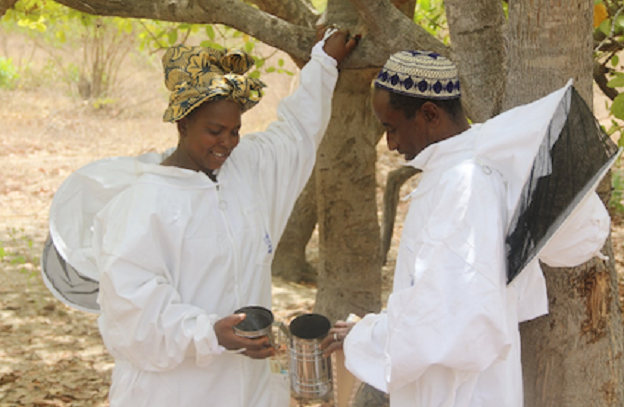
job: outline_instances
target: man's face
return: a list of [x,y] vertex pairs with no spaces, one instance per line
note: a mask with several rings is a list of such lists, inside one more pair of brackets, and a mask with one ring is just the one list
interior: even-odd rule
[[400,110],[396,110],[390,105],[389,100],[390,92],[386,90],[376,88],[373,95],[372,104],[375,115],[385,128],[388,147],[391,151],[395,150],[404,156],[407,161],[410,161],[425,148],[430,144],[429,129],[428,123],[425,119],[422,110],[417,111],[415,117],[410,119],[406,118],[404,112]]
[[241,111],[239,105],[229,100],[222,100],[205,103],[189,116],[181,120],[180,124],[181,146],[185,151],[188,158],[187,168],[208,172],[219,169],[227,159],[239,142],[239,132],[241,125]]

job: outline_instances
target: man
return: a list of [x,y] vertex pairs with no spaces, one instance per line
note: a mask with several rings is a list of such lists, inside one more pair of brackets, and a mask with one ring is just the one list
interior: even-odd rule
[[[457,70],[451,62],[433,52],[406,51],[392,55],[376,79],[373,100],[373,110],[386,129],[388,148],[406,156],[407,164],[423,170],[418,188],[410,194],[411,202],[404,226],[395,270],[393,292],[389,298],[386,311],[380,314],[370,314],[354,325],[339,321],[324,342],[327,353],[344,346],[347,368],[359,379],[389,394],[391,406],[519,407],[523,405],[519,323],[547,313],[547,299],[544,279],[536,258],[511,284],[507,285],[505,238],[513,212],[509,205],[511,191],[515,190],[505,170],[494,165],[482,140],[490,134],[506,136],[506,128],[481,125],[470,126],[462,111]],[[592,193],[574,212],[570,219],[540,253],[540,260],[555,266],[576,266],[598,254],[609,232],[608,214],[596,194]],[[571,233],[585,238],[584,246],[570,245]],[[538,114],[543,104],[532,109]]]

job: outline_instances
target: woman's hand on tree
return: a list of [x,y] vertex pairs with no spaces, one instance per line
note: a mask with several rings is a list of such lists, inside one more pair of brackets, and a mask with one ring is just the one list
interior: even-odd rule
[[317,40],[322,40],[329,29],[334,31],[325,41],[323,48],[326,53],[333,58],[340,64],[352,51],[357,45],[361,37],[360,34],[349,38],[349,30],[342,30],[329,26],[317,26]]

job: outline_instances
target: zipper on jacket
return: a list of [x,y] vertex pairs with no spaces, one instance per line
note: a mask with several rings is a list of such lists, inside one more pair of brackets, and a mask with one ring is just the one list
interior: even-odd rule
[[[222,199],[220,188],[220,186],[217,182],[216,188],[218,201],[218,206],[220,210],[223,220],[226,225],[229,240],[232,248],[234,268],[235,287],[234,289],[237,301],[237,304],[241,305],[240,289],[238,267],[238,259],[236,247],[234,240],[232,231],[225,212],[228,206],[226,201]],[[243,358],[240,358],[240,362],[242,374],[239,381],[241,398],[243,405],[246,401],[247,395],[246,393],[245,384],[248,374],[246,364]]]

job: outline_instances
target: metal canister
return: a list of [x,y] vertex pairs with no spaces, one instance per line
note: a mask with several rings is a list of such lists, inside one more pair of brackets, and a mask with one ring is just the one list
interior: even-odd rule
[[303,398],[318,398],[324,396],[332,390],[332,374],[331,359],[323,356],[323,352],[320,348],[321,342],[328,334],[331,324],[327,318],[319,314],[305,314],[297,317],[289,324],[289,351],[291,387],[295,394]]

